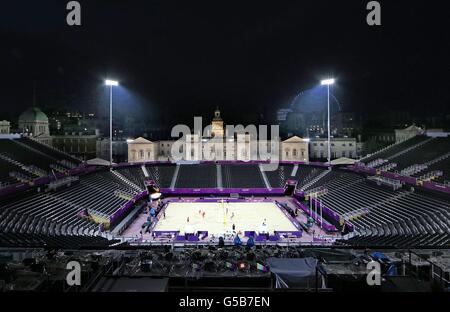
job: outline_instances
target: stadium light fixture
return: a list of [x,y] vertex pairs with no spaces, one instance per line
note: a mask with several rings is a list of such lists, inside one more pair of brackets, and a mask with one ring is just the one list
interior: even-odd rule
[[119,85],[118,81],[112,80],[107,79],[106,81],[105,79],[105,85],[110,86],[117,86]]
[[112,158],[113,153],[112,142],[112,92],[113,86],[117,86],[119,85],[118,81],[114,80],[106,79],[105,81],[105,85],[108,86],[109,86],[110,90],[110,165],[112,168],[112,162],[113,156]]
[[321,81],[321,85],[331,85],[335,83],[335,79],[331,78],[332,79],[326,79]]

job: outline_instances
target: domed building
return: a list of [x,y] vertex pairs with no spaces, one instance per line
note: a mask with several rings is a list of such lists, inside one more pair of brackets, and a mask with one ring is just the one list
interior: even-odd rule
[[51,145],[51,140],[49,128],[49,121],[47,115],[38,108],[36,107],[32,107],[23,112],[19,117],[19,121],[18,123],[20,131],[29,135],[43,143]]

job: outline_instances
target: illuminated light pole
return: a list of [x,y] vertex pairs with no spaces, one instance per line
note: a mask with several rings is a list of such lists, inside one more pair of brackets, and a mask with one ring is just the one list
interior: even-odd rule
[[108,86],[109,86],[110,90],[110,166],[112,167],[113,158],[112,141],[112,90],[113,86],[117,86],[119,85],[118,81],[112,80],[107,79],[106,81],[105,79],[105,85]]
[[331,144],[330,135],[331,137],[330,130],[330,85],[334,84],[335,80],[335,79],[330,78],[332,79],[326,79],[321,81],[321,85],[326,85],[327,87],[327,111],[328,119],[327,117],[328,129],[328,165],[330,170],[331,168]]

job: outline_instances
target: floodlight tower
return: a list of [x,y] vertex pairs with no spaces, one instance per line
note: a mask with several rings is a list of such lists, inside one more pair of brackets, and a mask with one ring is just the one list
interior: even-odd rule
[[110,165],[112,168],[113,156],[112,158],[113,153],[112,146],[112,92],[113,86],[117,86],[119,85],[118,81],[112,80],[107,79],[106,81],[105,79],[105,85],[108,86],[109,86],[110,90]]
[[321,81],[321,85],[326,85],[327,87],[327,112],[328,118],[327,116],[328,140],[328,153],[327,157],[329,169],[331,169],[331,144],[330,135],[331,137],[330,130],[330,85],[334,84],[335,80],[336,79],[331,78],[330,79],[326,79]]

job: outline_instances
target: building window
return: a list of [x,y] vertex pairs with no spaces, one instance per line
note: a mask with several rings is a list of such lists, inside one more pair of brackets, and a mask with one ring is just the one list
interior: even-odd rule
[[293,149],[293,157],[297,157],[297,150],[295,149]]

